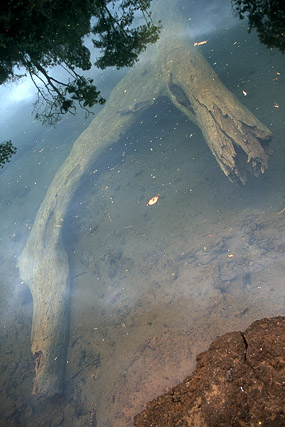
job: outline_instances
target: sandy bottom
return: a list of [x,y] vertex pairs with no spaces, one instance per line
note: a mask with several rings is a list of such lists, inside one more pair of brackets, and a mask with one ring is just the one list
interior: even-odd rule
[[[273,153],[268,171],[258,179],[250,179],[246,187],[235,187],[228,183],[208,149],[199,130],[163,99],[149,109],[141,121],[124,135],[119,143],[106,153],[88,176],[73,200],[64,229],[64,241],[69,254],[72,284],[70,335],[66,371],[65,397],[49,402],[37,400],[31,395],[34,366],[29,344],[32,315],[32,301],[28,290],[22,285],[16,269],[17,255],[27,236],[30,222],[25,219],[33,216],[38,207],[31,203],[33,192],[26,196],[22,187],[22,199],[10,204],[3,210],[2,239],[8,245],[1,249],[1,349],[1,387],[7,395],[1,403],[0,421],[6,426],[131,426],[133,416],[142,409],[145,402],[178,383],[194,369],[196,354],[206,349],[214,338],[229,330],[243,330],[257,318],[284,315],[285,219],[284,171],[285,155],[283,142],[282,113],[271,102],[280,96],[280,89],[271,81],[278,70],[278,58],[272,56],[265,67],[257,55],[251,76],[242,83],[249,94],[246,105],[274,130]],[[227,71],[221,66],[222,79],[238,97],[242,88],[229,85]],[[159,194],[159,201],[152,206],[147,206],[148,199]],[[242,75],[242,71],[229,62],[233,74]],[[268,93],[263,91],[264,83],[268,83]],[[12,217],[18,218],[17,225],[11,223]],[[262,111],[255,110],[256,105],[263,106]],[[20,236],[17,243],[14,233]],[[268,80],[263,77],[267,70]]]
[[[144,403],[181,381],[194,368],[196,355],[205,349],[214,338],[230,330],[242,330],[255,319],[284,313],[284,291],[283,283],[285,236],[285,216],[277,194],[275,207],[261,195],[270,183],[265,178],[259,188],[254,180],[246,187],[233,187],[226,182],[207,150],[201,149],[202,140],[196,129],[182,117],[177,114],[173,140],[169,138],[146,138],[143,151],[136,150],[129,134],[125,138],[128,153],[122,141],[119,159],[97,178],[89,177],[73,203],[74,214],[66,228],[66,244],[71,249],[69,254],[73,277],[70,340],[67,377],[73,378],[67,386],[68,393],[73,393],[74,404],[84,401],[83,407],[96,412],[98,425],[115,426],[132,425],[132,417],[143,408]],[[154,206],[147,206],[147,201],[159,193],[159,200]],[[171,134],[171,129],[165,129],[167,135]]]

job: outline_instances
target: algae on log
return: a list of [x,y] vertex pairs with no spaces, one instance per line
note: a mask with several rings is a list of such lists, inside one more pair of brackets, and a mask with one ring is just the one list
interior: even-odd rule
[[197,47],[186,36],[185,18],[178,12],[176,2],[160,0],[157,7],[163,5],[158,14],[164,24],[164,29],[159,44],[160,53],[161,75],[166,93],[176,107],[180,110],[192,121],[198,125],[211,151],[222,170],[231,182],[240,182],[245,184],[249,173],[258,176],[260,172],[263,173],[268,166],[267,155],[263,146],[271,139],[271,132],[225,87]]
[[118,141],[120,137],[139,116],[142,111],[154,102],[154,94],[159,91],[158,82],[158,76],[154,77],[155,70],[153,67],[150,75],[138,66],[132,69],[129,74],[120,81],[113,91],[105,107],[95,118],[89,126],[76,141],[69,155],[57,172],[40,207],[31,232],[27,242],[19,260],[20,277],[29,285],[33,298],[32,351],[36,359],[36,373],[33,392],[40,395],[53,396],[62,392],[68,335],[68,327],[69,269],[68,258],[62,242],[61,231],[68,206],[72,196],[80,184],[80,178],[89,171],[92,165],[106,147]]
[[119,140],[120,136],[139,118],[140,114],[160,96],[168,96],[175,106],[199,126],[212,152],[221,168],[231,181],[238,180],[245,184],[247,171],[257,174],[267,168],[267,157],[261,143],[270,139],[270,131],[255,118],[223,85],[207,62],[186,36],[184,19],[177,10],[177,6],[175,0],[158,0],[153,11],[163,24],[160,40],[153,46],[149,46],[140,60],[114,88],[104,108],[75,142],[71,152],[56,174],[41,205],[28,240],[19,260],[20,277],[29,285],[32,294],[34,307],[31,340],[33,353],[36,359],[36,371],[33,392],[40,395],[53,396],[63,391],[69,323],[69,269],[68,258],[62,242],[61,231],[69,204],[83,177],[106,148]]

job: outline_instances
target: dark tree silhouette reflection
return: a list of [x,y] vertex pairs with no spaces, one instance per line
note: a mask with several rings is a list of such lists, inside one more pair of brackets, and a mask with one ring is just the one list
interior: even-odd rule
[[4,164],[9,162],[12,155],[16,153],[17,149],[13,145],[10,139],[9,141],[7,141],[0,143],[0,168],[3,168]]
[[[81,73],[91,68],[91,53],[84,43],[84,38],[91,35],[94,47],[100,50],[100,54],[95,65],[102,69],[111,66],[121,67],[132,66],[149,43],[154,43],[159,37],[159,23],[154,24],[149,9],[151,0],[4,0],[0,4],[0,84],[12,82],[29,75],[37,89],[37,100],[34,106],[34,117],[45,124],[56,124],[65,113],[75,114],[78,107],[84,109],[87,115],[96,103],[103,104],[105,100],[91,78],[86,77]],[[16,150],[10,141],[0,143],[0,167],[7,163]],[[57,66],[64,70],[66,78],[57,78],[52,69]],[[144,18],[144,25],[134,26],[135,12]]]
[[[84,44],[84,36],[92,35],[94,46],[100,49],[100,55],[96,62],[96,66],[103,69],[109,66],[123,67],[133,65],[140,53],[148,44],[157,41],[159,30],[159,25],[154,25],[149,10],[151,0],[43,0],[39,1],[29,0],[3,0],[0,6],[0,84],[19,79],[25,75],[29,75],[38,90],[38,99],[35,106],[35,117],[45,123],[52,124],[56,123],[62,115],[68,112],[75,114],[78,105],[87,112],[96,103],[105,103],[104,99],[95,85],[93,79],[85,77],[81,72],[91,69],[91,52]],[[55,77],[51,69],[56,66],[60,66],[69,77],[63,81]],[[144,24],[137,27],[133,26],[135,12],[139,12],[144,18]]]
[[[95,84],[93,79],[85,76],[83,72],[91,69],[91,53],[84,43],[85,36],[92,36],[93,46],[101,52],[95,63],[98,68],[132,66],[149,43],[153,43],[158,39],[160,27],[159,23],[154,23],[149,9],[152,0],[3,0],[0,4],[0,84],[7,83],[29,75],[37,89],[37,99],[34,110],[35,118],[46,124],[56,124],[65,113],[75,114],[78,107],[84,109],[87,115],[96,103],[103,104],[105,100]],[[234,12],[242,19],[248,17],[250,30],[255,27],[261,41],[269,47],[275,47],[285,52],[285,4],[284,0],[231,0]],[[0,156],[3,152],[1,167],[8,160],[7,155],[8,146],[3,142],[0,146]],[[135,13],[145,18],[143,25],[134,26]],[[60,67],[65,73],[66,78],[55,77],[61,73],[53,73],[53,67]],[[15,153],[10,145],[10,154]]]
[[238,14],[241,19],[248,17],[249,25],[249,32],[252,28],[256,28],[260,41],[270,48],[278,48],[283,54],[285,51],[285,0],[232,0],[233,9]]

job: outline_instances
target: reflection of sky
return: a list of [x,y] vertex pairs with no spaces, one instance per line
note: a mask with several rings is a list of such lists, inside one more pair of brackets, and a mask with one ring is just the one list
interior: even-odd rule
[[[15,115],[28,106],[32,113],[32,106],[36,99],[37,90],[34,85],[29,76],[17,80],[8,82],[8,83],[0,86],[0,127],[5,126],[11,117]],[[66,73],[59,67],[54,67],[48,70],[53,77],[66,81]],[[90,49],[91,55],[91,61],[93,64],[97,57],[94,53],[95,49],[93,47],[90,36],[85,41],[85,45]],[[21,68],[16,70],[16,74],[24,74],[25,70]],[[89,73],[83,72],[79,70],[80,73],[84,75]]]
[[[186,15],[191,23],[191,27],[195,34],[195,38],[202,36],[209,37],[210,33],[220,28],[221,30],[227,27],[232,26],[240,21],[233,16],[230,0],[217,0],[214,2],[202,1],[197,6],[197,2],[189,2],[187,9],[184,9]],[[36,98],[36,89],[29,77],[24,77],[16,82],[12,82],[6,85],[0,87],[0,98],[2,101],[0,104],[0,125],[3,130],[9,122],[9,118],[14,117],[24,108],[29,108],[32,114],[32,105]],[[92,37],[85,38],[85,45],[91,50],[91,62],[95,62],[98,50],[96,52],[91,41]],[[62,70],[59,66],[50,70],[50,74],[59,79],[64,78]],[[92,70],[92,77],[103,73],[99,70]],[[97,82],[99,90],[102,82],[102,75]],[[3,132],[1,132],[1,139],[3,138]]]
[[[67,245],[74,275],[83,273],[81,282],[72,288],[75,319],[73,325],[84,319],[83,325],[90,324],[93,320],[90,306],[94,304],[98,313],[107,308],[120,313],[112,318],[114,335],[126,330],[125,318],[119,319],[124,307],[137,305],[133,322],[137,342],[143,329],[135,328],[146,320],[153,322],[154,335],[166,331],[159,325],[181,321],[183,330],[188,330],[182,322],[185,318],[190,330],[198,329],[209,313],[213,313],[209,323],[214,325],[213,319],[217,319],[217,331],[221,322],[217,313],[227,309],[229,313],[242,312],[252,306],[252,316],[259,310],[260,287],[261,272],[272,268],[277,259],[262,253],[266,236],[256,242],[248,238],[245,227],[234,234],[235,239],[213,238],[223,249],[212,256],[211,250],[201,244],[196,252],[197,239],[192,238],[196,229],[201,231],[201,242],[206,239],[206,230],[223,232],[223,218],[235,219],[241,209],[253,207],[253,218],[258,206],[265,207],[273,188],[265,187],[263,177],[259,180],[260,186],[241,188],[231,186],[219,170],[201,135],[194,130],[192,139],[184,137],[186,132],[191,132],[192,124],[186,125],[181,117],[163,103],[149,112],[148,125],[133,127],[117,146],[118,160],[114,155],[114,148],[110,162],[108,150],[98,169],[114,160],[114,166],[122,164],[122,168],[108,167],[109,172],[87,176],[88,191],[82,199],[74,198],[74,206],[68,209],[70,221],[79,221],[73,236],[73,229],[66,228],[71,237]],[[28,77],[0,89],[0,112],[1,140],[11,138],[19,150],[1,176],[4,184],[0,239],[1,251],[15,254],[15,260],[22,250],[38,208],[57,169],[81,131],[80,117],[66,116],[63,121],[70,121],[66,126],[62,123],[56,129],[44,127],[33,119],[32,112],[37,91]],[[196,10],[188,14],[195,29],[195,41],[212,38],[215,28],[224,33],[231,21],[230,0],[207,1],[206,7],[195,5]],[[117,76],[117,70],[90,70],[95,83],[106,97],[107,75]],[[237,270],[233,270],[229,254],[246,257],[254,265],[237,263]],[[146,207],[147,199],[161,192],[159,204],[152,208]],[[53,76],[63,78],[62,70],[56,68],[52,70]],[[150,312],[142,321],[139,313],[145,310]],[[274,303],[275,294],[270,293],[267,301]],[[222,280],[221,284],[214,275],[218,271]],[[191,261],[193,247],[197,263]],[[89,339],[88,333],[82,332],[82,337]],[[258,230],[249,235],[256,238]],[[172,281],[176,273],[179,278]]]
[[238,24],[240,21],[233,14],[230,0],[219,0],[213,1],[203,0],[198,3],[195,1],[190,2],[186,12],[188,19],[191,24],[191,30],[196,38],[202,36],[206,37],[210,37],[210,34],[214,32],[221,31]]
[[[27,104],[31,104],[34,99],[36,94],[36,90],[32,82],[29,77],[24,77],[16,83],[11,83],[6,85],[0,86],[0,98],[2,102],[0,104],[0,123],[1,129],[5,128],[12,116],[14,116],[19,113],[22,108],[26,108]],[[1,140],[3,136],[1,131]]]
[[[34,97],[36,91],[34,86],[32,82],[29,77],[23,77],[19,82],[15,83],[11,83],[5,86],[1,87],[1,95],[5,100],[5,101],[9,103],[16,103],[24,100],[29,101]],[[0,105],[0,106],[4,111],[3,105]]]
[[[9,139],[17,146],[18,142],[13,140],[15,136],[20,130],[29,132],[29,128],[36,123],[41,126],[40,122],[35,120],[33,116],[34,104],[37,99],[37,89],[29,76],[27,76],[0,86],[0,127],[1,131],[0,136],[0,142]],[[109,69],[102,71],[93,66],[90,70],[84,71],[76,69],[79,74],[94,79],[94,83],[101,92],[103,97],[108,98],[108,94],[110,90],[125,70],[119,70]],[[48,69],[49,75],[62,82],[66,82],[73,79],[62,67],[58,66]],[[95,63],[97,51],[94,48],[90,37],[85,39],[85,45],[90,49],[91,55],[91,63]],[[35,77],[35,81],[42,89],[44,84]],[[24,74],[24,69],[16,70],[18,74]],[[71,117],[69,113],[63,119]],[[77,111],[80,112],[80,107]]]

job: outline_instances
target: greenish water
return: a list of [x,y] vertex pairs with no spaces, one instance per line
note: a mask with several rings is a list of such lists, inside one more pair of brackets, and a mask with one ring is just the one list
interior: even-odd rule
[[[231,330],[242,330],[256,319],[284,314],[284,291],[285,205],[284,182],[285,177],[284,120],[284,55],[262,45],[255,34],[248,35],[246,27],[238,25],[208,35],[208,41],[201,50],[225,85],[273,132],[272,153],[266,173],[258,178],[250,178],[246,186],[234,186],[227,181],[209,150],[199,129],[174,108],[167,98],[158,99],[130,129],[94,164],[93,173],[88,174],[72,201],[63,231],[63,238],[69,259],[71,279],[71,299],[69,341],[63,397],[50,401],[38,400],[31,394],[34,372],[34,362],[30,349],[30,331],[32,319],[32,298],[18,275],[17,260],[25,244],[40,204],[55,173],[70,151],[73,143],[89,123],[82,115],[64,120],[58,128],[42,128],[30,119],[31,105],[19,109],[7,122],[3,137],[10,134],[19,145],[19,153],[1,173],[1,349],[1,386],[5,396],[1,404],[1,423],[6,426],[68,426],[95,425],[95,412],[98,426],[132,426],[132,418],[146,402],[179,382],[194,369],[197,354],[206,349],[215,337]],[[106,90],[110,91],[119,78],[115,73],[106,83]],[[160,199],[152,206],[147,206],[147,201],[158,194]]]

